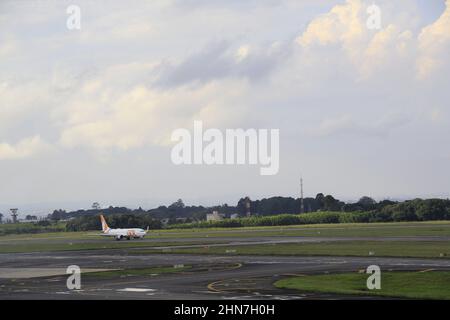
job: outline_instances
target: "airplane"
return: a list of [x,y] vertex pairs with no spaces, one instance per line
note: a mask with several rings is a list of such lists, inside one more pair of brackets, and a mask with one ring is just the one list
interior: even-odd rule
[[146,230],[140,228],[118,229],[110,229],[103,215],[100,215],[100,218],[102,226],[102,236],[108,236],[115,237],[116,240],[119,241],[122,239],[125,239],[130,240],[136,238],[143,239],[149,230],[148,226]]

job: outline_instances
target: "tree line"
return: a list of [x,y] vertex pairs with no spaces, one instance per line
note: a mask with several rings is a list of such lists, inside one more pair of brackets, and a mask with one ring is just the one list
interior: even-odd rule
[[425,200],[419,199],[414,200],[408,201],[388,205],[368,211],[319,211],[300,214],[285,214],[247,217],[247,218],[230,219],[218,221],[205,221],[172,225],[171,228],[199,228],[224,227],[276,226],[291,225],[316,224],[355,223],[392,222],[415,221],[450,220],[450,200],[438,199],[429,199]]
[[[107,222],[110,228],[135,228],[139,227],[144,229],[148,227],[148,228],[153,230],[162,228],[162,224],[160,220],[154,218],[147,214],[142,214],[138,215],[130,213],[126,213],[124,214],[116,214],[108,215]],[[66,227],[66,231],[78,231],[97,230],[101,230],[102,228],[98,213],[94,215],[84,215],[77,218],[71,220],[67,222]]]
[[[85,210],[85,209],[67,212],[64,210],[56,210],[52,213],[48,215],[49,220],[66,220],[77,217],[94,215],[101,212],[105,215],[120,214],[131,214],[138,215],[147,214],[156,219],[177,219],[204,220],[208,212],[217,211],[226,215],[237,214],[241,216],[245,216],[247,211],[246,204],[247,199],[250,203],[250,210],[253,215],[263,215],[292,214],[299,213],[300,207],[300,198],[295,199],[291,197],[281,197],[279,196],[253,201],[247,198],[241,198],[235,206],[226,204],[207,207],[201,206],[186,206],[180,198],[169,206],[161,206],[149,210],[145,210],[140,207],[137,209],[131,209],[124,207],[111,207],[100,209],[98,203],[94,203],[93,208]],[[314,198],[304,198],[304,204],[305,212],[326,211],[366,211],[371,210],[395,203],[394,201],[385,200],[378,203],[370,197],[362,197],[357,203],[346,203],[337,199],[330,195],[325,195],[320,193]]]
[[[226,204],[211,207],[197,206],[186,206],[180,198],[169,206],[160,206],[154,209],[146,210],[141,208],[131,209],[124,207],[112,207],[101,209],[97,207],[87,210],[80,210],[69,212],[62,210],[56,210],[47,218],[54,221],[67,220],[67,230],[71,231],[94,230],[100,230],[99,214],[104,214],[112,228],[139,227],[144,228],[148,226],[153,229],[159,229],[166,225],[180,227],[182,221],[183,226],[210,226],[203,222],[206,218],[206,214],[216,210],[228,217],[232,214],[237,214],[240,219],[231,221],[217,222],[221,224],[228,224],[236,226],[238,220],[243,226],[254,223],[264,225],[282,225],[286,223],[277,221],[290,221],[301,224],[308,222],[313,223],[366,222],[409,221],[444,220],[450,219],[450,199],[417,199],[400,202],[385,200],[378,202],[371,198],[366,196],[353,203],[346,203],[337,199],[330,195],[318,194],[313,198],[304,198],[304,213],[298,216],[300,209],[300,199],[289,197],[273,197],[252,201],[247,198],[241,198],[235,206],[230,206]],[[246,220],[247,204],[249,200],[251,214],[257,216]],[[266,220],[262,217],[271,217]]]

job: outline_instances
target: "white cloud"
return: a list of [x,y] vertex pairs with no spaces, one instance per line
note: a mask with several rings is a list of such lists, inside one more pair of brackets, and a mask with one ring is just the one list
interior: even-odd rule
[[42,140],[39,135],[31,137],[25,138],[21,140],[16,144],[0,143],[0,160],[7,160],[27,158],[43,152],[48,151],[50,147],[49,144]]
[[399,28],[391,24],[384,29],[376,33],[375,34],[367,45],[363,53],[361,63],[359,67],[360,73],[363,78],[369,77],[375,73],[381,73],[405,63],[412,65],[414,60],[410,57],[414,51],[414,45],[412,37],[412,32],[409,30],[399,30]]
[[[333,57],[332,51],[338,61],[342,62],[342,58],[346,57],[349,64],[354,66],[359,74],[355,74],[356,78],[364,79],[380,73],[406,66],[412,70],[417,70],[416,76],[422,79],[431,72],[446,64],[450,51],[450,0],[446,1],[446,8],[442,15],[435,22],[416,33],[406,27],[405,21],[407,13],[403,13],[396,19],[391,12],[390,16],[383,10],[386,6],[393,10],[392,4],[380,4],[384,20],[384,27],[377,31],[369,30],[366,26],[366,7],[372,3],[361,0],[347,0],[344,4],[336,5],[328,12],[317,17],[310,22],[304,32],[295,41],[303,50],[303,55],[313,56],[320,53],[320,48],[327,47],[327,57]],[[412,11],[409,17],[411,21],[417,20],[416,12]],[[339,55],[344,52],[345,56]]]
[[372,119],[358,119],[355,117],[347,114],[333,118],[324,119],[317,128],[312,128],[308,130],[309,133],[316,136],[322,136],[347,135],[363,137],[365,136],[382,137],[386,137],[394,130],[405,125],[411,121],[409,116],[398,114],[389,114],[374,122]]
[[239,62],[247,58],[249,55],[251,49],[249,45],[243,45],[239,47],[237,51],[236,49],[236,54],[235,54],[237,62]]
[[17,48],[17,44],[12,40],[8,40],[10,41],[2,41],[2,43],[0,43],[0,58],[4,59],[5,58],[12,55],[17,52],[18,46]]
[[420,55],[417,62],[418,76],[421,78],[426,78],[431,73],[448,62],[448,59],[450,55],[450,0],[446,0],[446,8],[442,15],[433,23],[422,30],[418,38],[419,44]]
[[12,128],[16,128],[22,124],[27,118],[38,115],[47,115],[53,103],[51,94],[48,83],[40,82],[35,79],[25,79],[21,78],[17,79],[9,79],[2,82],[0,76],[0,134],[4,135]]
[[[223,95],[224,88],[230,89],[230,82],[222,82],[210,83],[200,87],[192,88],[184,86],[169,90],[159,90],[137,84],[128,90],[117,93],[109,93],[109,88],[102,88],[94,94],[82,93],[78,99],[73,100],[66,112],[60,115],[64,120],[66,124],[62,130],[60,144],[65,147],[87,146],[96,149],[104,149],[116,148],[124,150],[152,145],[166,145],[170,143],[170,134],[173,129],[181,127],[190,127],[194,119],[202,120],[209,125],[220,126],[235,121],[234,117],[229,116],[238,112],[244,113],[246,108],[238,104],[246,84],[231,84],[236,88],[227,95]],[[99,83],[95,80],[88,83]],[[104,95],[102,90],[107,91]]]
[[359,40],[364,36],[365,30],[361,15],[363,6],[359,0],[347,0],[345,4],[334,6],[328,13],[321,15],[310,22],[305,32],[296,39],[297,43],[304,47],[310,47],[316,44],[325,45],[340,43],[347,49],[351,50],[354,42]]

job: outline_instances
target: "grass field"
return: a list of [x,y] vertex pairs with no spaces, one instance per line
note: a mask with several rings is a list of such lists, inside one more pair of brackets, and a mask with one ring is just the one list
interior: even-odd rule
[[353,273],[321,275],[305,276],[288,278],[280,280],[275,283],[276,287],[288,289],[293,289],[308,292],[317,292],[356,295],[368,295],[403,298],[432,299],[450,299],[450,272],[444,271],[432,271],[428,272],[383,272],[381,275],[381,290],[371,290],[367,289],[366,281],[369,275],[365,274]]
[[152,233],[158,237],[164,238],[189,237],[211,237],[234,236],[244,237],[265,236],[296,236],[319,237],[338,237],[342,236],[349,237],[376,237],[399,236],[450,236],[450,221],[430,221],[426,222],[403,222],[381,223],[364,223],[342,224],[324,224],[304,225],[282,226],[255,227],[233,228],[186,229],[162,230],[156,230]]
[[[275,227],[216,228],[204,229],[154,230],[146,237],[161,240],[153,242],[142,242],[138,240],[117,242],[111,239],[98,236],[99,231],[83,232],[61,232],[12,235],[0,236],[0,253],[78,250],[113,249],[130,249],[135,248],[147,253],[152,253],[156,250],[146,250],[156,246],[163,246],[223,243],[222,239],[216,238],[225,237],[231,239],[237,237],[250,239],[254,237],[271,236],[286,237],[293,236],[316,237],[371,237],[365,241],[347,241],[295,244],[255,245],[185,249],[172,250],[171,253],[190,253],[223,254],[227,253],[244,254],[289,255],[334,255],[367,256],[371,251],[377,256],[422,257],[450,257],[450,246],[448,241],[374,241],[377,237],[414,236],[450,236],[450,221],[426,222],[351,224],[334,224]],[[181,240],[186,237],[186,241]]]
[[[373,223],[333,224],[297,225],[289,226],[248,227],[238,228],[223,228],[189,229],[151,230],[148,237],[165,238],[176,238],[191,237],[193,238],[233,236],[245,237],[264,236],[283,236],[334,237],[344,236],[347,237],[375,237],[398,236],[450,236],[450,221],[429,221],[425,222],[407,222]],[[0,235],[0,242],[3,240],[23,240],[32,239],[55,238],[83,239],[99,232],[94,230],[87,232],[59,232],[28,234]],[[8,228],[8,225],[2,224],[0,228]]]
[[32,222],[24,222],[20,223],[11,224],[13,223],[4,224],[0,224],[0,236],[15,234],[35,234],[45,232],[64,232],[65,230],[66,224],[63,222],[54,223],[50,225],[46,226],[41,226],[36,223]]
[[[356,256],[411,257],[438,258],[450,258],[450,242],[424,242],[410,241],[406,242],[400,241],[340,241],[338,242],[301,243],[249,245],[212,247],[177,249],[172,249],[169,253],[194,254],[215,254],[246,255],[285,255],[289,256],[298,255],[310,256],[314,255],[323,256]],[[136,252],[147,253],[160,253],[163,251],[157,250],[140,250]]]

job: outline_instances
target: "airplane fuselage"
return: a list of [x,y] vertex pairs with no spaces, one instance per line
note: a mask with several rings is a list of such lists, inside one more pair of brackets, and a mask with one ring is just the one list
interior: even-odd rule
[[139,238],[141,239],[145,237],[146,233],[147,232],[143,229],[137,228],[133,228],[129,229],[110,229],[104,232],[103,235],[108,236],[115,237],[117,241],[118,240],[125,239],[131,240],[129,239]]
[[142,239],[146,235],[148,231],[148,226],[146,230],[139,228],[128,228],[124,229],[120,228],[113,229],[109,228],[109,227],[103,215],[100,215],[100,217],[102,228],[102,235],[105,236],[115,237],[116,240],[126,239],[130,240],[131,239],[137,238]]

